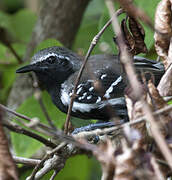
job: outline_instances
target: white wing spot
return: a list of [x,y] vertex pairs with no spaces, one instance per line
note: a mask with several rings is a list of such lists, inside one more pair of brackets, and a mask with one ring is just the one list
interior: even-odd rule
[[87,98],[88,100],[92,98],[92,95],[89,95]]
[[113,89],[118,83],[122,81],[122,76],[118,77],[116,81],[111,84],[111,85],[107,90],[104,96],[104,97],[109,98],[110,98],[110,94],[113,90]]
[[96,103],[102,102],[101,101],[101,97],[98,97]]
[[89,90],[90,92],[94,90],[94,87],[90,87]]
[[101,81],[102,80],[106,77],[107,77],[107,74],[103,74],[101,77]]
[[79,84],[77,88],[79,88],[84,84]]
[[78,94],[82,91],[82,87],[80,87],[77,91],[76,95],[77,94]]
[[[112,105],[123,104],[124,102],[124,98],[116,98],[108,100],[101,101],[101,97],[98,97],[97,101],[95,102],[97,103],[90,104],[75,102],[75,100],[72,108],[73,113],[74,112],[78,111],[83,112],[89,112],[93,109],[99,109],[103,108],[107,105],[109,104]],[[66,106],[69,106],[70,102],[70,100],[71,100],[69,95],[65,88],[64,84],[62,84],[61,95],[61,99],[62,103]],[[77,98],[80,100],[81,100],[82,97]]]
[[82,100],[82,97],[79,97],[78,100]]

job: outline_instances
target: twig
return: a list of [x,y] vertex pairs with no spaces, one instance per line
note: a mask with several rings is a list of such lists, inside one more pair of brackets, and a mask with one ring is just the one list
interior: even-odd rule
[[[25,120],[29,122],[32,122],[32,119],[22,114],[16,112],[1,104],[0,103],[0,108],[1,108],[5,111],[20,118]],[[44,124],[40,123],[37,123],[37,124],[40,128],[47,129],[45,130],[50,131],[48,132],[52,134],[51,131],[52,133],[52,129],[48,126]]]
[[[99,150],[96,145],[90,144],[84,141],[82,142],[76,140],[71,137],[64,134],[60,138],[65,140],[65,143],[64,141],[58,146],[54,149],[46,154],[39,164],[35,167],[30,177],[27,178],[27,180],[33,180],[38,171],[43,165],[48,158],[52,156],[60,150],[68,144],[66,143],[70,143],[74,145],[75,146],[79,147],[80,149],[84,149],[88,151],[88,150],[92,152],[96,151],[100,151]],[[60,171],[62,167],[60,168],[59,166],[59,169],[55,169],[59,172]],[[50,170],[49,168],[51,167],[47,166],[48,170]],[[70,150],[72,154],[73,151],[74,150]],[[67,160],[67,155],[65,155],[65,156]],[[43,171],[46,172],[46,169]],[[40,178],[40,175],[39,176]]]
[[[93,39],[90,45],[86,55],[84,59],[83,63],[80,69],[76,79],[75,82],[75,84],[73,92],[68,110],[65,124],[65,128],[64,131],[66,135],[68,133],[68,129],[71,113],[74,100],[75,100],[77,87],[78,84],[80,79],[83,72],[88,59],[88,58],[90,55],[93,49],[96,45],[101,36],[109,25],[111,24],[114,17],[112,17],[103,27],[99,32]],[[123,13],[123,10],[122,9],[119,9],[114,16],[116,16],[121,15],[119,14]]]
[[57,146],[57,145],[41,136],[35,133],[25,129],[21,127],[16,124],[12,123],[8,123],[7,125],[7,123],[3,123],[3,127],[4,126],[12,131],[13,131],[17,133],[25,135],[35,139],[40,142],[49,147],[54,148]]
[[[63,132],[59,131],[53,131],[47,126],[43,124],[39,123],[40,127],[42,127],[46,129],[47,131],[51,131],[49,133],[53,136],[60,139],[60,140],[65,141],[65,142],[74,144],[74,145],[84,149],[91,150],[93,150],[97,147],[90,144],[86,145],[85,146],[78,142],[74,140],[71,136],[66,136],[68,135],[63,134]],[[31,121],[32,121],[31,119],[26,116],[23,115],[11,110],[5,106],[1,104],[0,103],[0,108],[1,108],[8,112],[17,116],[18,117],[25,119],[30,122]]]
[[64,148],[62,147],[66,146],[66,142],[62,142],[62,143],[50,152],[45,155],[39,164],[37,164],[32,173],[27,179],[28,180],[34,180],[34,178],[39,169],[41,168],[46,160],[53,155],[58,151],[60,150],[58,149]]
[[148,105],[145,101],[142,100],[143,108],[144,111],[147,116],[147,120],[150,124],[151,131],[154,138],[164,157],[168,163],[171,169],[172,169],[172,155],[170,150],[166,142],[165,141],[165,140],[159,129],[160,129]]
[[10,43],[7,43],[6,45],[9,49],[13,55],[14,55],[17,60],[19,64],[22,64],[23,61],[22,60],[15,50],[14,49]]
[[57,131],[57,129],[50,117],[44,104],[42,98],[42,94],[39,88],[36,88],[35,92],[35,96],[39,103],[43,113],[44,113],[45,116],[47,121],[52,129],[56,131]]
[[15,163],[24,164],[28,166],[35,166],[40,163],[41,160],[35,159],[26,158],[22,157],[13,156],[13,161],[14,159]]
[[55,170],[53,173],[53,174],[50,179],[50,180],[54,180],[58,172],[58,171]]
[[16,63],[9,62],[5,61],[1,61],[0,59],[0,65],[9,66],[14,66],[18,64]]
[[[132,65],[132,62],[129,55],[127,51],[127,48],[124,42],[124,38],[123,38],[119,24],[117,18],[115,17],[113,22],[112,23],[112,27],[118,38],[118,42],[121,54],[120,57],[121,63],[123,64],[127,75],[131,86],[135,95],[136,99],[141,101],[143,105],[143,109],[145,113],[147,116],[147,120],[151,125],[152,134],[163,155],[168,163],[171,169],[172,169],[172,155],[162,135],[159,130],[159,128],[149,107],[145,100],[142,97],[142,90],[139,82],[136,76],[136,74]],[[106,4],[110,13],[110,15],[114,14],[114,5],[112,0],[106,0]]]
[[56,131],[57,131],[57,129],[55,125],[51,119],[45,106],[43,102],[42,95],[41,91],[39,87],[37,78],[35,74],[33,74],[34,83],[33,83],[35,90],[35,91],[34,95],[38,102],[39,102],[41,109],[45,116],[47,121],[52,129]]
[[[135,120],[128,122],[119,126],[117,126],[109,128],[101,129],[97,129],[92,131],[84,132],[79,133],[75,135],[72,135],[76,138],[85,138],[95,135],[103,135],[108,134],[120,129],[124,128],[126,126],[131,126],[142,122],[146,120],[146,115],[141,117],[140,117]],[[172,105],[169,105],[165,107],[156,111],[157,112],[153,112],[153,114],[154,116],[159,115],[164,112],[166,112],[172,110]]]
[[153,169],[156,175],[158,180],[165,180],[165,178],[162,173],[158,164],[154,156],[152,154],[151,160],[151,164],[153,167]]
[[153,30],[154,30],[154,27],[152,22],[150,18],[143,10],[135,6],[131,0],[118,0],[122,8],[124,8],[128,15],[129,15],[135,18],[138,18],[146,24]]

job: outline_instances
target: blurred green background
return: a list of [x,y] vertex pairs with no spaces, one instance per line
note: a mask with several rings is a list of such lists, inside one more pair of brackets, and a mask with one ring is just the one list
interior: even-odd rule
[[[7,35],[10,39],[12,43],[12,47],[16,50],[20,57],[23,57],[28,43],[30,40],[33,29],[36,22],[39,6],[39,0],[0,0],[0,28],[4,28],[8,33]],[[75,51],[84,55],[87,51],[91,41],[96,34],[109,18],[108,12],[103,0],[92,0],[86,10],[84,17],[72,48]],[[98,180],[101,176],[101,170],[97,161],[93,158],[89,158],[85,156],[76,156],[68,160],[64,169],[57,175],[56,179],[67,180]],[[4,44],[0,41],[0,103],[6,104],[9,94],[16,77],[15,71],[19,66],[15,58]],[[25,136],[11,133],[15,152],[18,156],[31,157],[41,146],[41,144],[34,140]],[[33,95],[27,99],[18,109],[17,111],[31,117],[38,117],[42,122],[46,123],[45,118],[40,108],[39,104],[35,99]],[[114,35],[111,27],[109,27],[102,36],[100,41],[94,50],[92,54],[103,53],[118,53],[112,39]],[[43,99],[50,115],[56,124],[58,128],[62,128],[66,115],[57,110],[57,109],[52,103],[47,93],[43,91]],[[154,19],[154,14],[156,6],[159,0],[148,1],[142,0],[135,0],[135,3],[147,13],[153,21]],[[154,49],[153,33],[147,26],[143,24],[146,35],[145,41],[149,51],[146,56],[155,60],[157,56]],[[55,40],[50,39],[42,42],[38,49],[42,47],[52,46],[59,43]],[[25,179],[32,170],[26,168],[20,171],[21,179]],[[50,173],[42,179],[48,179],[51,173]],[[2,32],[0,36],[3,36]],[[24,168],[20,166],[21,169]]]

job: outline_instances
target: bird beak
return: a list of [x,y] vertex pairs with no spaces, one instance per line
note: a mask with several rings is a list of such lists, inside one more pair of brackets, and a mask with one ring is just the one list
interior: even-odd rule
[[16,73],[24,73],[33,71],[37,68],[32,64],[28,65],[27,65],[16,70]]

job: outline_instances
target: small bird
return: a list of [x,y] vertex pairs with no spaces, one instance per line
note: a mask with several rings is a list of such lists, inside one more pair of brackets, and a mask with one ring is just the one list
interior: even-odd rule
[[[96,119],[104,121],[107,121],[115,115],[121,118],[125,121],[127,121],[128,117],[126,105],[124,97],[124,90],[128,84],[127,78],[121,67],[120,61],[118,56],[105,54],[103,55],[94,55],[90,57],[77,87],[76,96],[73,106],[71,116],[78,117],[84,119]],[[31,64],[18,69],[16,72],[19,73],[24,73],[33,71],[36,75],[40,83],[43,85],[50,95],[54,104],[63,112],[66,113],[69,105],[74,86],[74,83],[82,63],[82,57],[81,57],[68,49],[63,47],[51,47],[42,50],[35,54],[32,59]],[[135,56],[133,61],[138,74],[143,71],[144,72],[149,72],[154,75],[155,80],[155,84],[157,84],[164,72],[164,68],[162,64],[158,62],[146,59],[146,58]],[[146,79],[150,78],[150,74],[146,73]]]

